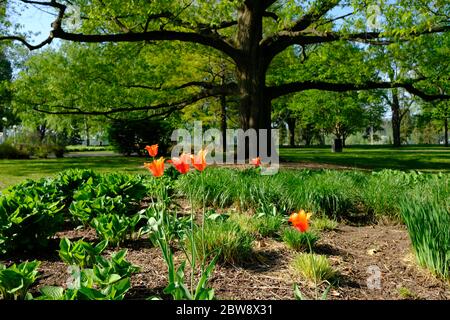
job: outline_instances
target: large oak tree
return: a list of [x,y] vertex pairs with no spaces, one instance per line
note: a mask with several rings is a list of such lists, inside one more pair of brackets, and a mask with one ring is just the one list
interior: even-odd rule
[[[401,0],[389,1],[374,7],[375,1],[335,0],[298,1],[294,0],[167,1],[73,0],[69,3],[79,8],[82,24],[75,30],[70,30],[65,23],[75,15],[68,12],[69,1],[58,0],[42,1],[17,0],[18,2],[55,10],[56,14],[51,33],[42,43],[32,44],[21,34],[6,34],[4,27],[0,40],[20,42],[32,50],[42,48],[56,39],[75,42],[98,43],[138,42],[150,45],[155,42],[174,41],[199,45],[213,49],[233,62],[236,69],[236,82],[223,84],[201,80],[180,84],[179,88],[196,87],[197,91],[182,101],[175,101],[142,107],[141,109],[171,108],[188,105],[203,99],[227,95],[239,96],[240,121],[242,129],[255,128],[270,128],[272,101],[277,98],[297,92],[314,89],[339,92],[361,90],[401,88],[426,100],[449,99],[448,91],[442,90],[444,81],[448,81],[448,75],[406,73],[406,77],[392,81],[382,76],[372,77],[376,70],[367,73],[372,76],[347,77],[327,71],[327,76],[312,73],[298,79],[287,77],[286,81],[270,80],[270,73],[276,73],[276,60],[281,58],[292,47],[302,64],[308,57],[308,53],[319,47],[342,43],[356,43],[362,48],[373,46],[390,46],[407,42],[413,42],[425,37],[437,39],[450,30],[448,1],[427,2],[422,0],[408,1]],[[104,114],[129,110],[124,106],[107,109],[95,113]],[[54,113],[89,113],[82,110],[55,110]]]

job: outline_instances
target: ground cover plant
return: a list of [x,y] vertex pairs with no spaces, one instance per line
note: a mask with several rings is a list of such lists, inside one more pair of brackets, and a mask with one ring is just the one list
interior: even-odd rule
[[[131,175],[115,173],[108,174],[76,169],[64,171],[52,178],[29,180],[8,189],[0,198],[0,259],[7,259],[2,268],[10,278],[15,277],[28,285],[19,288],[9,280],[3,280],[3,299],[124,299],[136,295],[134,286],[142,269],[158,257],[164,264],[157,266],[162,278],[164,290],[138,298],[205,299],[218,299],[216,273],[226,276],[238,270],[258,270],[268,263],[285,263],[286,274],[293,274],[286,283],[291,298],[330,298],[346,280],[336,261],[343,258],[327,243],[347,228],[364,229],[364,225],[372,225],[379,221],[391,221],[394,225],[405,224],[419,268],[428,268],[445,289],[449,269],[448,246],[449,187],[450,177],[445,174],[428,174],[387,170],[376,172],[317,170],[283,170],[274,176],[260,176],[259,164],[241,169],[207,167],[203,153],[171,159],[173,169],[168,169],[165,159],[157,156],[157,151],[148,148],[152,161],[144,165],[150,174]],[[18,263],[25,253],[31,260],[36,249],[54,256],[73,268],[74,287],[67,288],[63,286],[67,279],[39,285],[39,262],[31,264],[30,270]],[[133,260],[143,250],[150,250],[155,257],[139,261],[139,267],[124,258],[129,251]],[[402,292],[409,289],[412,297],[418,296],[405,285],[403,290],[393,290],[399,299],[405,296]],[[364,254],[376,257],[380,248],[368,248]],[[52,264],[43,258],[40,264]],[[74,238],[73,234],[81,234],[83,238]]]

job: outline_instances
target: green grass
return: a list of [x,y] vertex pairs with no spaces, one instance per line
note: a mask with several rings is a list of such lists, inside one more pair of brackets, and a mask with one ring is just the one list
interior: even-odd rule
[[343,153],[331,153],[331,147],[285,148],[280,148],[280,153],[281,161],[307,163],[329,164],[362,169],[372,169],[376,170],[380,169],[415,170],[435,172],[439,171],[444,172],[450,172],[450,148],[446,148],[442,146],[419,146],[406,146],[399,148],[395,148],[388,146],[350,146],[344,149]]
[[[253,241],[254,240],[250,233],[242,229],[235,221],[228,220],[224,221],[207,221],[204,226],[204,234],[202,238],[201,225],[194,232],[194,247],[198,255],[201,259],[205,258],[210,259],[218,255],[218,261],[227,264],[238,264],[249,260],[252,255]],[[185,239],[188,252],[192,252],[192,244],[190,240],[190,235]]]
[[112,172],[135,173],[147,173],[143,166],[144,158],[134,158],[119,156],[105,156],[103,157],[80,157],[56,159],[41,159],[19,160],[0,160],[0,190],[23,181],[28,178],[33,179],[38,179],[44,177],[52,177],[61,171],[68,169],[92,169],[98,172]]
[[349,170],[281,170],[277,175],[269,176],[252,175],[245,171],[234,170],[222,168],[208,168],[204,174],[204,183],[207,191],[203,192],[201,176],[194,173],[182,176],[175,182],[175,188],[179,194],[200,203],[205,195],[207,205],[220,208],[232,205],[237,206],[241,211],[250,210],[258,212],[261,208],[261,203],[272,204],[281,214],[287,214],[302,209],[313,212],[315,216],[332,218],[338,221],[342,219],[358,223],[368,222],[376,218],[384,217],[400,220],[401,216],[399,204],[402,199],[407,199],[414,195],[430,195],[439,191],[441,199],[450,198],[449,174],[439,174],[408,172],[389,170],[372,172]]
[[244,230],[248,232],[257,237],[269,237],[278,238],[280,234],[280,230],[282,226],[287,220],[283,216],[279,215],[266,215],[260,216],[236,213],[229,218],[234,221]]
[[312,219],[311,224],[311,225],[314,230],[321,231],[332,231],[338,228],[338,222],[334,220],[324,217],[316,217]]
[[407,227],[414,250],[419,264],[428,268],[432,273],[450,280],[450,201],[448,197],[444,200],[445,205],[443,206],[441,202],[436,199],[440,196],[437,189],[433,197],[425,196],[416,197],[401,201],[401,212]]
[[283,232],[282,237],[283,242],[285,242],[287,246],[294,250],[299,251],[309,251],[313,250],[315,244],[319,239],[318,235],[313,232],[300,232],[292,227],[288,227],[290,228],[285,228]]
[[319,284],[326,281],[331,282],[336,278],[337,274],[335,270],[332,267],[326,256],[314,254],[306,253],[300,253],[295,257],[291,263],[291,266],[296,274],[298,274],[305,279],[310,281],[316,284]]

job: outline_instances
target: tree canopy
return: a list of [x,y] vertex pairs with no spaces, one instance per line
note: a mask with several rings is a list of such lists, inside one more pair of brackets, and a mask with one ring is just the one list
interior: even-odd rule
[[[377,3],[359,0],[326,0],[306,1],[284,0],[184,1],[85,1],[35,1],[1,1],[12,8],[22,5],[35,5],[55,12],[55,18],[50,35],[42,43],[31,44],[25,35],[15,31],[9,22],[7,13],[3,15],[0,40],[18,42],[33,50],[45,47],[55,39],[86,44],[77,46],[77,53],[66,53],[72,70],[78,68],[78,78],[86,74],[86,82],[80,81],[72,84],[86,94],[78,102],[75,95],[65,92],[57,99],[44,100],[36,106],[38,110],[56,114],[78,114],[111,115],[132,110],[146,111],[145,116],[162,116],[201,101],[226,95],[237,97],[239,104],[240,124],[242,128],[271,128],[272,100],[288,95],[309,90],[321,90],[338,92],[400,88],[425,100],[448,99],[448,64],[443,58],[448,52],[448,38],[450,9],[447,1],[441,0],[430,3],[420,0],[408,1],[400,0]],[[223,82],[207,73],[202,66],[210,65],[210,57],[226,61],[227,67],[236,74]],[[46,72],[61,74],[60,64],[52,64],[54,52],[44,52],[40,59],[49,60]],[[406,70],[394,80],[388,77],[389,62],[395,60]],[[51,90],[45,93],[36,92],[38,97],[61,94]],[[144,95],[138,93],[140,89],[147,90],[160,89]],[[88,43],[98,43],[93,48]]]

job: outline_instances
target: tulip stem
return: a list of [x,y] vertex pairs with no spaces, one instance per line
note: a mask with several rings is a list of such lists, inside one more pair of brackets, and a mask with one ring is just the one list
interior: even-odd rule
[[194,212],[194,208],[193,197],[192,193],[193,191],[191,187],[190,197],[191,211],[191,230],[190,234],[191,248],[191,293],[193,292],[194,280],[194,274],[196,262],[196,248],[194,238],[194,221],[195,217]]
[[201,171],[201,175],[202,195],[202,217],[201,236],[202,248],[203,256],[201,268],[202,274],[204,270],[204,266],[206,258],[206,250],[204,238],[204,234],[205,214],[205,201],[206,203],[205,195],[204,176],[204,171]]

